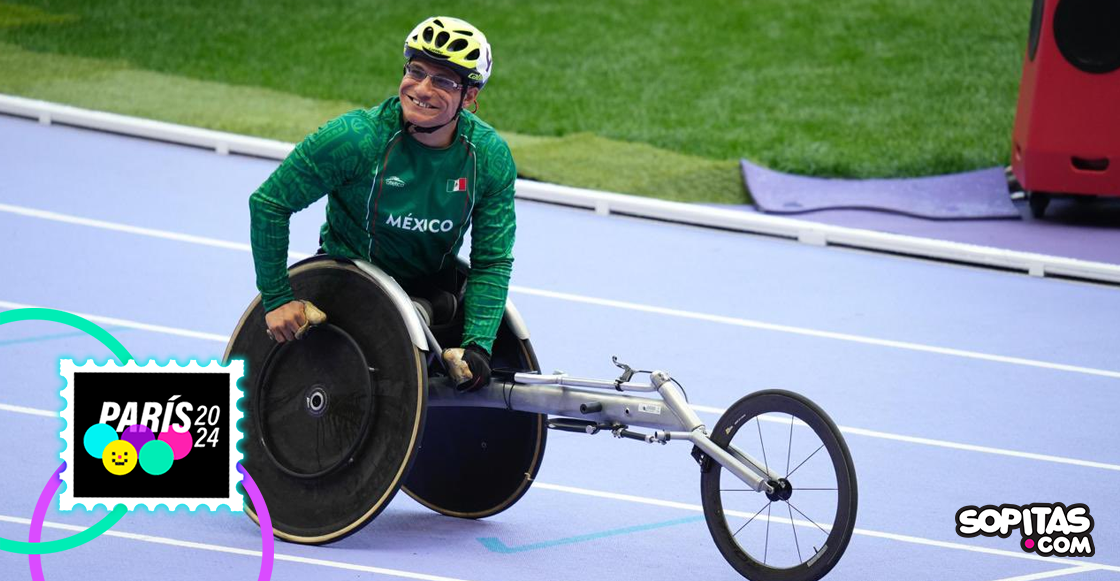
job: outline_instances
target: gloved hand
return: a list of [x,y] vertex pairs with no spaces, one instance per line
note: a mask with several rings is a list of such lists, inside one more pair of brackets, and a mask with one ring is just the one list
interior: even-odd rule
[[464,348],[457,348],[445,349],[442,356],[447,365],[452,378],[456,383],[458,392],[473,392],[490,383],[491,378],[490,357],[486,351],[473,343]]
[[267,327],[266,332],[269,336],[279,343],[299,339],[312,327],[326,322],[327,316],[309,301],[305,300],[294,300],[268,312],[265,317]]

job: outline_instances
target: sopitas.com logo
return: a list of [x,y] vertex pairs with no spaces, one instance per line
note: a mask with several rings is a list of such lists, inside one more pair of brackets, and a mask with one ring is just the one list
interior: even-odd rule
[[959,536],[969,538],[979,536],[1008,538],[1015,530],[1021,534],[1020,547],[1026,552],[1043,556],[1078,557],[1093,557],[1095,550],[1091,532],[1095,524],[1088,506],[1080,503],[1067,506],[1062,503],[1035,503],[1030,505],[970,506],[962,507],[956,514],[956,531]]

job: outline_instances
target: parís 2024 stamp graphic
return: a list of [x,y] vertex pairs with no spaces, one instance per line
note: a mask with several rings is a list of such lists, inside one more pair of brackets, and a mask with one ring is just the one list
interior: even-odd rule
[[90,360],[80,365],[69,359],[60,360],[60,372],[67,382],[61,394],[67,405],[60,414],[66,425],[61,435],[66,445],[61,457],[67,465],[60,478],[67,485],[60,497],[60,510],[71,510],[78,504],[90,509],[100,503],[109,508],[121,503],[131,510],[140,505],[152,510],[162,503],[171,511],[184,504],[191,511],[202,505],[216,511],[223,504],[235,511],[243,511],[243,501],[235,486],[241,478],[235,466],[242,458],[236,447],[241,437],[236,424],[243,416],[236,406],[242,394],[237,382],[244,374],[243,361],[232,361],[225,367],[214,360],[203,366],[194,361],[184,364],[172,361],[162,366],[151,360],[142,366],[131,360],[122,366],[111,360],[101,366]]

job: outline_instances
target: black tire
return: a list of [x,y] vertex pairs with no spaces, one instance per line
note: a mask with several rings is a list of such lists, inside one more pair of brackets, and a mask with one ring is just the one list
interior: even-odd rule
[[1049,204],[1051,199],[1049,194],[1041,192],[1029,192],[1028,197],[1029,206],[1032,217],[1036,219],[1042,219]]
[[[775,464],[773,472],[781,473],[781,480],[794,475],[822,450],[827,451],[830,465],[817,460],[813,469],[835,475],[836,489],[805,488],[802,495],[798,495],[798,478],[806,477],[810,470],[790,480],[791,494],[784,499],[768,498],[765,493],[755,493],[728,471],[725,476],[721,465],[710,458],[702,459],[701,492],[704,514],[710,532],[721,554],[736,571],[751,581],[816,581],[828,573],[837,563],[845,551],[854,530],[858,496],[855,470],[849,450],[838,428],[822,409],[804,396],[782,390],[765,390],[743,397],[724,413],[711,431],[712,441],[725,450],[734,441],[737,448],[746,451],[735,438],[741,428],[750,424],[752,419],[758,424],[758,438],[761,444],[763,428],[757,418],[765,414],[777,413],[790,417],[789,443],[784,472]],[[780,508],[779,520],[796,510],[802,518],[802,528],[823,541],[818,550],[814,543],[812,552],[806,548],[804,559],[794,519],[789,520],[798,557],[786,567],[766,563],[769,548],[771,518],[774,504]],[[835,490],[836,499],[831,528],[825,530],[816,519],[806,515],[791,501],[795,498],[813,499],[808,490]],[[820,441],[821,446],[790,471],[794,434],[794,418],[806,424]],[[766,549],[756,547],[752,554],[735,537],[759,517],[766,510]],[[734,532],[727,518],[730,512],[741,518],[744,514],[725,508],[724,492],[733,502],[751,500],[749,512],[754,512],[755,504],[766,504]],[[741,484],[739,489],[721,489],[721,477]],[[832,511],[830,495],[824,499],[825,515]],[[779,427],[768,427],[767,431],[784,430],[784,423]],[[765,444],[762,444],[763,457],[767,456]],[[802,487],[817,483],[802,482]],[[810,535],[803,533],[808,544]],[[775,418],[767,417],[768,424]]]
[[[317,256],[292,266],[288,275],[297,297],[309,299],[329,315],[328,329],[336,326],[340,331],[312,330],[305,339],[280,350],[265,334],[264,311],[259,295],[247,308],[232,335],[222,360],[243,359],[246,365],[241,406],[245,414],[239,425],[243,435],[239,448],[245,454],[242,463],[257,484],[267,504],[275,537],[299,544],[322,544],[338,541],[360,530],[386,508],[407,477],[423,435],[427,402],[427,375],[422,351],[411,342],[404,318],[391,300],[388,289],[348,260]],[[286,386],[306,381],[307,386],[321,387],[334,402],[318,420],[300,415],[301,422],[274,421],[258,398],[278,390],[277,384],[263,389],[257,383],[269,375],[269,367],[303,359],[308,349],[332,346],[321,342],[335,336],[355,342],[360,352],[358,370],[345,370],[331,357],[313,366],[293,365],[275,378]],[[336,426],[353,420],[355,425],[332,441],[334,450],[322,466],[307,464],[313,457],[299,454],[301,442],[297,432],[285,433],[285,426],[312,436],[303,441],[317,445],[322,442],[309,427]],[[259,524],[255,506],[245,498],[245,513]],[[339,385],[352,376],[366,375],[358,385]],[[360,407],[360,414],[346,407]],[[276,350],[273,362],[268,355]]]

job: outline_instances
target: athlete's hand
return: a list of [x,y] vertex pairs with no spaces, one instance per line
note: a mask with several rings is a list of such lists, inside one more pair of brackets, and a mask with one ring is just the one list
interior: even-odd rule
[[307,323],[303,301],[293,300],[267,313],[265,318],[268,334],[279,343],[294,340],[299,329]]
[[473,392],[490,383],[491,379],[490,356],[486,351],[474,344],[470,344],[465,348],[446,349],[442,355],[444,360],[448,363],[448,368],[453,380],[457,383],[456,389],[461,392]]

